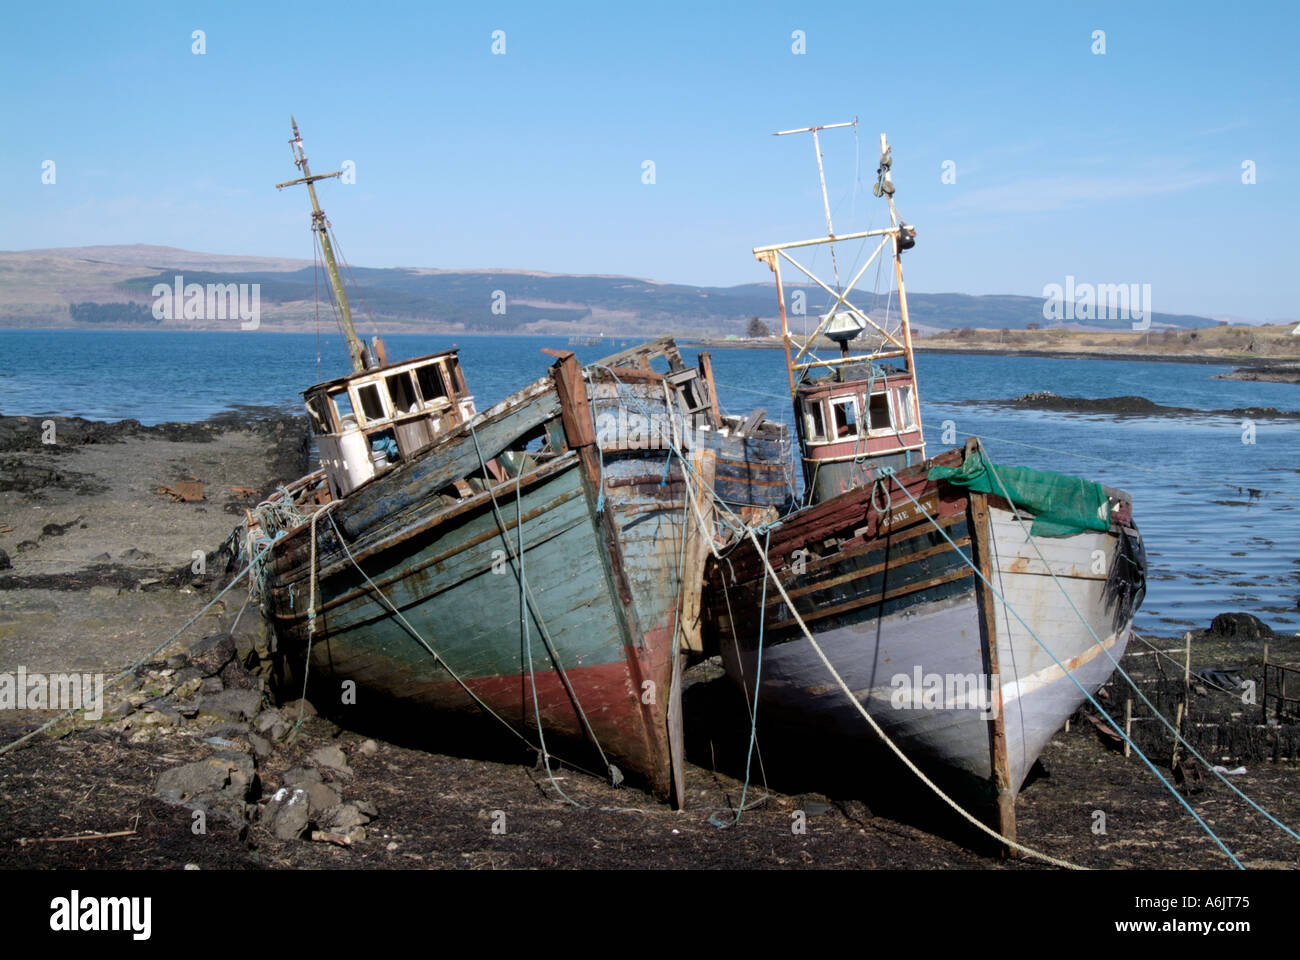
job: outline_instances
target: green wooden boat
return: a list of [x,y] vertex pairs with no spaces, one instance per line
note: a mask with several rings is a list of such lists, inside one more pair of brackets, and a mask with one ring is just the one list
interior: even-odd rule
[[397,720],[454,740],[459,730],[486,723],[621,779],[624,771],[662,797],[681,792],[680,667],[686,651],[700,648],[699,594],[713,527],[697,510],[719,496],[748,518],[789,508],[794,498],[790,442],[781,424],[722,415],[707,356],[688,368],[670,339],[642,345],[583,369],[569,351],[556,352],[548,374],[485,411],[476,410],[455,350],[391,363],[380,341],[364,346],[355,336],[324,220],[295,126],[293,145],[306,182],[354,368],[350,374],[304,391],[322,468],[290,484],[248,515],[244,549],[257,557],[255,593],[274,632],[277,652],[296,676],[309,675],[321,691],[338,690],[339,715],[360,725]]

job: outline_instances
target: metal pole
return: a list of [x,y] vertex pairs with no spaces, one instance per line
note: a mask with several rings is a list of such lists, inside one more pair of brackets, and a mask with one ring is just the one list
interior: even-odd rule
[[306,185],[312,205],[312,229],[318,233],[334,299],[339,308],[342,328],[346,339],[353,372],[359,372],[365,369],[363,345],[356,334],[347,297],[334,255],[324,212],[320,207],[314,186],[315,181],[339,176],[341,171],[312,176],[295,119],[291,116],[293,136],[290,143],[296,162],[304,177],[277,185],[277,189],[301,183]]

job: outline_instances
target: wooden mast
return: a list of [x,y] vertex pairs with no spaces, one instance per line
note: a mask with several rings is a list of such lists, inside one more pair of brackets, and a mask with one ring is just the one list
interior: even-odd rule
[[319,204],[314,185],[316,181],[341,176],[342,171],[313,175],[310,170],[296,122],[291,115],[293,138],[289,141],[295,160],[295,164],[303,173],[302,177],[275,185],[278,190],[294,185],[305,184],[312,203],[312,229],[318,234],[334,298],[339,310],[344,335],[346,339],[353,372],[360,372],[366,369],[364,348],[355,331],[349,304],[335,258],[325,215]]
[[[902,271],[901,252],[914,244],[915,230],[898,218],[893,199],[894,187],[890,173],[891,151],[885,135],[880,134],[881,156],[877,182],[873,189],[874,196],[887,198],[891,222],[889,227],[841,235],[835,234],[829,206],[818,133],[824,130],[858,125],[856,119],[850,122],[779,131],[776,136],[804,133],[812,134],[827,227],[827,237],[756,247],[753,255],[772,270],[775,277],[790,388],[793,399],[803,374],[810,368],[832,368],[848,363],[902,356],[915,384],[915,371],[908,309]],[[782,258],[796,267],[834,299],[830,311],[794,356],[791,351],[792,336],[786,314],[780,262]],[[847,299],[887,241],[892,243],[895,276],[899,292],[899,336],[882,327]],[[871,326],[881,335],[881,344],[873,352],[850,356],[846,339],[841,345],[841,357],[831,361],[800,362],[834,317],[842,309],[860,320],[863,330]],[[882,243],[845,286],[841,288],[834,245],[838,242],[879,237]],[[834,290],[791,256],[790,251],[822,244],[829,246],[835,274]],[[912,395],[913,415],[919,430],[921,423],[918,393],[914,388]]]

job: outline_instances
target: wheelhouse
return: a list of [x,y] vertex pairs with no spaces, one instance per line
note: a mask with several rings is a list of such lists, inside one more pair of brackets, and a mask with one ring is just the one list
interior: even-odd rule
[[916,381],[909,370],[870,364],[850,364],[816,379],[805,380],[797,387],[796,402],[806,484],[826,495],[873,479],[880,467],[902,468],[924,457],[925,446],[921,430]]
[[441,434],[473,417],[475,410],[455,349],[391,364],[381,364],[304,390],[305,403],[332,495],[337,499],[398,464],[415,456]]

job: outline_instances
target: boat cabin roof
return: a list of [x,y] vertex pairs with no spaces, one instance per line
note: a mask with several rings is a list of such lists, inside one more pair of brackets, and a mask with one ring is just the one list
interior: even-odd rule
[[864,362],[835,367],[822,376],[803,380],[798,386],[798,394],[804,397],[835,390],[844,385],[854,386],[872,384],[874,390],[884,390],[887,383],[900,383],[911,378],[910,371],[892,366],[887,367]]
[[368,380],[379,374],[388,375],[421,366],[429,362],[441,360],[449,357],[458,360],[458,347],[440,352],[392,363],[384,364],[327,381],[315,384],[302,392],[304,398],[322,391],[332,392],[359,380]]

